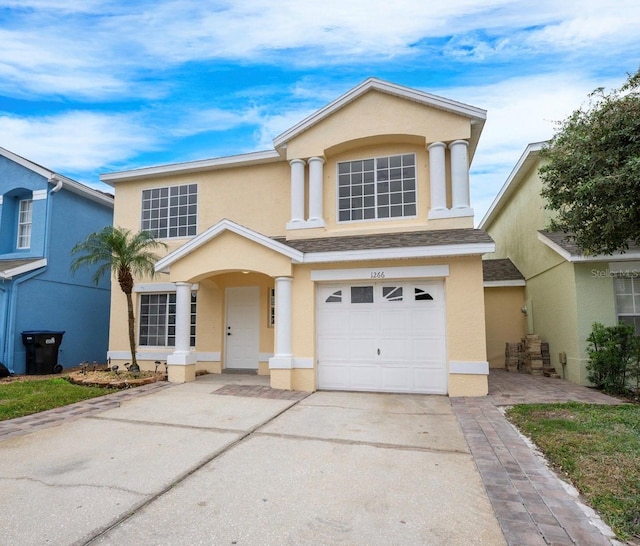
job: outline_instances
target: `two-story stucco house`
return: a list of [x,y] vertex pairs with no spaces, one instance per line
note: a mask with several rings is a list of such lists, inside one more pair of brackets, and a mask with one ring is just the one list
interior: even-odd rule
[[71,275],[69,268],[72,258],[70,252],[73,246],[89,234],[111,224],[113,213],[113,197],[79,183],[0,147],[0,361],[14,374],[26,373],[26,352],[21,333],[27,331],[49,331],[64,332],[58,351],[58,365],[64,367],[75,366],[84,360],[105,362],[108,341],[110,286],[108,277],[97,287],[91,281],[91,270]]
[[[469,202],[469,169],[486,116],[485,110],[371,78],[275,138],[273,150],[106,174],[100,178],[115,188],[115,225],[148,232],[170,245],[157,264],[155,279],[141,279],[135,287],[140,362],[151,369],[155,360],[167,361],[170,381],[192,381],[199,369],[215,373],[245,368],[270,375],[271,387],[301,390],[330,389],[470,395],[485,395],[487,383],[482,255],[495,247],[485,232],[473,228],[473,211]],[[129,360],[124,296],[113,291],[109,356],[116,363]]]
[[[539,172],[542,162],[540,155],[545,143],[533,143],[528,145],[481,222],[480,228],[486,230],[496,242],[496,250],[485,263],[485,267],[495,266],[495,262],[511,262],[522,275],[523,281],[514,276],[511,284],[503,282],[487,295],[486,305],[496,311],[488,320],[496,349],[506,342],[518,342],[518,328],[525,333],[536,334],[549,344],[551,364],[555,371],[573,383],[588,385],[588,340],[594,321],[613,326],[619,321],[629,322],[640,332],[640,247],[631,245],[625,253],[618,252],[611,255],[585,255],[565,234],[546,231],[551,215],[540,193],[543,185]],[[521,320],[516,319],[521,308],[523,314]],[[511,316],[508,323],[499,318]]]

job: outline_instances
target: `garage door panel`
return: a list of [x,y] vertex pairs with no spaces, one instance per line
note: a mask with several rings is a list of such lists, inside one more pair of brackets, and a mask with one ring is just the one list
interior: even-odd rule
[[320,309],[318,313],[318,322],[317,326],[319,330],[327,334],[331,334],[335,332],[345,334],[349,328],[350,314],[348,309],[342,309],[333,307],[335,308],[324,309]]
[[349,340],[345,337],[335,337],[327,336],[318,352],[318,358],[329,361],[341,360],[345,358],[345,355],[349,354]]
[[412,328],[412,319],[406,308],[394,308],[396,309],[382,308],[379,310],[380,316],[380,324],[383,331],[404,334]]
[[441,338],[435,337],[430,338],[426,337],[419,339],[412,338],[411,343],[413,358],[416,362],[427,361],[433,361],[442,362],[445,357]]
[[[367,282],[327,286],[318,290],[317,340],[318,368],[318,382],[321,389],[427,393],[446,394],[447,388],[444,291],[442,282],[414,283],[407,281],[391,283],[369,283],[374,291],[362,292]],[[352,286],[358,287],[356,295],[361,294],[352,302]]]
[[349,321],[349,332],[355,334],[362,333],[366,333],[373,337],[379,328],[379,317],[377,313],[371,312],[371,309],[362,309],[364,310],[351,311]]
[[408,361],[412,359],[412,355],[410,338],[394,338],[386,337],[379,340],[380,353],[377,360],[383,362],[388,361]]
[[354,338],[348,341],[348,361],[370,361],[376,357],[376,340],[370,337],[366,338]]
[[320,367],[318,371],[318,378],[319,384],[323,385],[327,389],[344,389],[344,385],[349,382],[349,368],[347,363],[338,361],[332,364],[328,363]]
[[412,372],[411,367],[405,364],[406,365],[386,366],[382,367],[382,379],[381,390],[387,390],[393,392],[411,392],[411,380]]
[[363,364],[361,365],[353,365],[349,366],[350,385],[349,388],[355,390],[379,390],[380,386],[380,370],[378,366],[371,364]]

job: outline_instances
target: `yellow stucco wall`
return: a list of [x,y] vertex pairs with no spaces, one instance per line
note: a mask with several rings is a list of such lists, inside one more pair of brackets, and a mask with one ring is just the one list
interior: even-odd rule
[[526,316],[520,311],[525,303],[524,292],[524,287],[485,287],[484,292],[487,349],[488,360],[491,368],[505,368],[505,344],[519,342],[526,332]]
[[375,91],[370,91],[344,107],[335,115],[326,118],[287,144],[287,155],[288,159],[323,155],[327,149],[335,148],[339,150],[351,142],[383,135],[387,141],[394,135],[405,135],[420,136],[427,143],[438,141],[450,141],[470,138],[470,120],[465,117],[433,108],[427,108],[417,103]]
[[[201,172],[179,173],[117,183],[114,224],[137,231],[140,227],[142,189],[182,184],[198,184],[198,234],[226,218],[266,236],[310,237],[432,229],[470,228],[474,225],[471,217],[428,220],[430,201],[428,144],[435,141],[449,142],[470,137],[471,129],[469,118],[374,91],[362,96],[287,143],[286,156],[280,161],[248,166],[218,167]],[[221,370],[224,365],[224,324],[225,288],[232,286],[260,286],[260,353],[273,354],[274,329],[267,326],[269,290],[278,276],[293,276],[292,347],[295,358],[311,359],[315,358],[315,285],[309,277],[312,269],[416,265],[450,265],[450,275],[445,279],[447,343],[448,359],[469,362],[486,362],[485,320],[480,257],[372,262],[348,262],[320,265],[293,264],[290,258],[234,233],[224,232],[172,263],[169,274],[160,274],[153,282],[199,282],[196,352],[220,354],[220,358],[197,364],[193,369]],[[413,152],[417,159],[417,218],[341,223],[336,222],[336,172],[337,162]],[[290,219],[290,159],[311,157],[323,156],[326,161],[323,170],[323,203],[325,228],[286,232],[285,226]],[[118,291],[113,290],[112,301],[110,351],[128,351],[125,299]],[[315,369],[300,369],[271,371],[272,385],[307,390],[316,389]],[[486,386],[486,376],[459,376],[452,384],[456,393],[482,393]],[[186,238],[168,241],[168,250],[159,252],[162,257],[190,241]],[[449,153],[447,149],[447,178],[450,183]],[[259,367],[261,374],[268,371],[263,361]],[[138,295],[134,303],[137,315]]]
[[[127,181],[116,185],[114,213],[114,225],[131,228],[135,231],[140,230],[141,206],[141,191],[145,189],[185,184],[198,184],[198,234],[225,217],[241,225],[270,236],[284,235],[286,222],[289,218],[290,210],[290,168],[288,162],[284,160],[280,162],[233,168],[213,169],[209,171],[158,177],[153,179]],[[171,241],[173,248],[189,239]]]

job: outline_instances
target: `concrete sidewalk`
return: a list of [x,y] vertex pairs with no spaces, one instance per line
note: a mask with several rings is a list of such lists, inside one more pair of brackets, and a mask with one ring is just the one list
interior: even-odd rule
[[310,395],[270,390],[261,377],[206,376],[193,383],[168,387],[149,395],[135,397],[114,408],[64,424],[1,441],[0,506],[3,516],[3,543],[18,545],[65,544],[246,544],[506,544],[464,437],[446,397],[321,392]]

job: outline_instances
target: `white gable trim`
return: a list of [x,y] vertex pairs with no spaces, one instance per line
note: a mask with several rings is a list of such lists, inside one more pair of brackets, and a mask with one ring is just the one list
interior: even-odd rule
[[611,262],[612,261],[621,262],[640,259],[640,251],[634,251],[625,253],[619,252],[609,255],[601,254],[592,256],[572,254],[562,247],[548,238],[538,231],[538,240],[553,250],[568,262],[575,263]]
[[374,90],[399,97],[470,118],[477,122],[484,122],[486,118],[486,110],[448,99],[374,78],[370,78],[306,118],[274,139],[274,147],[279,148],[295,137],[355,100],[370,90]]
[[11,279],[16,276],[25,273],[47,266],[47,258],[42,259],[33,261],[17,267],[3,271],[0,271],[0,279]]
[[186,243],[157,262],[155,266],[155,272],[167,272],[171,264],[183,258],[203,245],[221,234],[227,231],[234,233],[283,255],[288,257],[294,261],[300,263],[303,258],[303,253],[277,241],[227,219],[224,219],[213,226],[209,228]]
[[263,164],[276,162],[283,160],[278,152],[274,150],[268,150],[218,158],[201,160],[143,168],[133,170],[102,174],[100,178],[101,181],[112,186],[117,182],[142,179],[162,175],[181,173],[181,174],[198,172],[222,168],[239,167],[256,164]]
[[[63,186],[70,191],[88,199],[113,208],[113,198],[71,179],[56,173],[3,148],[0,147],[0,155],[21,166],[47,179],[47,181],[55,186],[60,185],[59,189]],[[46,199],[46,195],[42,196],[37,199]],[[37,190],[36,191],[44,192],[47,190]]]
[[531,168],[537,159],[540,152],[547,143],[547,141],[529,144],[514,167],[491,205],[481,221],[479,225],[479,229],[486,230],[487,226],[491,224],[495,217],[502,209],[504,205],[509,198],[517,189],[524,178],[524,176]]

